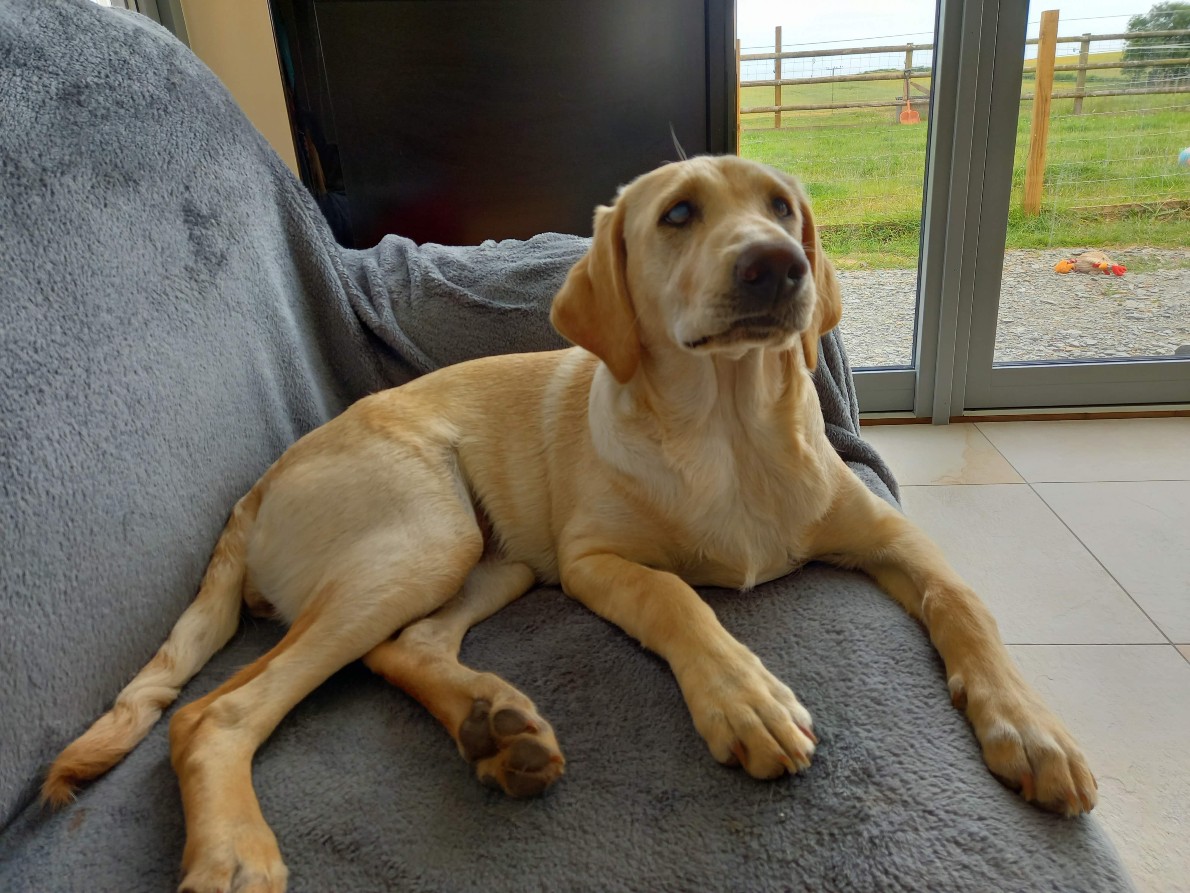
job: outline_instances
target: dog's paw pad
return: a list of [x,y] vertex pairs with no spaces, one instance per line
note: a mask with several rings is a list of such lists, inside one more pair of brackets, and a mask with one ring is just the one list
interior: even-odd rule
[[499,736],[509,736],[528,731],[536,731],[535,725],[526,715],[516,708],[505,708],[494,714],[492,720],[492,729]]
[[499,748],[490,720],[491,712],[491,703],[485,699],[477,699],[474,703],[470,714],[461,724],[458,735],[458,743],[466,760],[473,762],[496,753]]
[[493,710],[492,702],[485,698],[477,698],[459,730],[458,742],[464,757],[474,764],[480,781],[487,786],[500,789],[512,797],[526,797],[540,794],[562,775],[565,762],[550,726],[530,709],[509,706]]

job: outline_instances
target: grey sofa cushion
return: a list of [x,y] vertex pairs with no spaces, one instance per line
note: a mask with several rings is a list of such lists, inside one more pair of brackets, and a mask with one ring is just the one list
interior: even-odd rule
[[[159,644],[192,594],[230,505],[289,443],[360,396],[440,365],[495,351],[544,349],[559,344],[546,322],[546,302],[586,242],[559,234],[471,249],[416,246],[395,237],[366,252],[339,251],[315,207],[206,69],[159,27],[79,0],[0,1],[0,573],[0,717],[0,890],[168,890],[176,881],[182,842],[181,814],[161,723],[129,758],[58,814],[45,813],[32,799],[44,764],[98,715]],[[923,632],[864,577],[813,566],[748,594],[707,592],[726,624],[798,692],[816,717],[823,747],[805,776],[764,784],[714,764],[698,738],[666,666],[555,590],[538,590],[473,631],[463,657],[524,687],[554,723],[569,760],[567,778],[540,801],[512,802],[480,787],[425,711],[356,666],[342,671],[289,716],[256,760],[258,788],[299,890],[751,889],[758,890],[1118,890],[1130,885],[1095,820],[1066,822],[1028,808],[987,774],[965,721],[949,706],[940,667]],[[871,487],[891,500],[888,469],[859,437],[854,392],[838,338],[831,337],[816,379],[833,443]],[[237,638],[182,694],[188,701],[264,651],[279,630],[250,620]]]

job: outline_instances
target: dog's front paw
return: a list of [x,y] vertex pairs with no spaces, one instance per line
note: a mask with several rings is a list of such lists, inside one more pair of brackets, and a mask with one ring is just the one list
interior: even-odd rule
[[769,779],[808,768],[817,740],[812,730],[812,718],[790,689],[767,670],[756,656],[741,645],[723,660],[699,659],[677,675],[697,729],[706,741],[713,756],[721,763],[741,766],[754,778]]
[[984,759],[990,770],[1006,785],[1029,801],[1047,810],[1069,816],[1090,812],[1097,803],[1097,784],[1080,749],[1062,723],[1021,680],[1005,684],[964,685],[960,679],[951,678],[952,698],[957,706],[964,708],[981,745]]
[[500,788],[512,797],[526,797],[540,794],[563,774],[565,763],[552,729],[524,697],[516,697],[524,703],[499,703],[509,698],[498,698],[495,704],[487,698],[477,698],[457,734],[457,740],[464,757],[474,764],[477,776],[486,785]]
[[274,836],[264,821],[224,827],[216,833],[190,833],[183,862],[184,877],[178,889],[179,893],[284,893],[287,882],[287,872]]

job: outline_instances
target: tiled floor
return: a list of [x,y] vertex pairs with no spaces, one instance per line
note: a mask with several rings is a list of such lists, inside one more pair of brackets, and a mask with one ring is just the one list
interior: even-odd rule
[[1105,823],[1142,892],[1190,891],[1190,418],[1140,420],[1029,422],[864,427],[863,433],[886,457],[902,485],[904,509],[942,544],[957,569],[977,587],[995,614],[1008,646],[1028,677],[1065,720],[1086,751],[1100,784],[1100,803],[1095,814]]

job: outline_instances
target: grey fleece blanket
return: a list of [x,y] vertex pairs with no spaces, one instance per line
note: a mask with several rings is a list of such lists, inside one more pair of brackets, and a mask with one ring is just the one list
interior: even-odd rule
[[[309,197],[252,129],[209,71],[156,25],[79,0],[0,1],[0,754],[0,891],[148,891],[173,889],[184,840],[163,721],[132,755],[60,813],[46,813],[32,800],[43,766],[93,719],[155,650],[193,593],[232,502],[290,442],[364,394],[441,365],[486,353],[553,347],[546,303],[586,242],[559,235],[469,249],[419,247],[392,237],[368,252],[338,250]],[[816,566],[746,594],[709,590],[705,595],[728,627],[796,690],[815,715],[822,743],[811,771],[767,784],[715,764],[695,732],[667,666],[553,588],[537,590],[473,631],[464,646],[465,661],[504,675],[529,693],[555,725],[569,760],[566,777],[542,799],[516,803],[478,785],[434,721],[412,701],[355,665],[343,670],[288,716],[255,760],[257,788],[299,891],[742,890],[937,891],[1130,889],[1123,870],[1095,820],[1063,821],[1031,809],[991,779],[963,718],[949,706],[940,666],[922,630],[862,576]],[[818,383],[833,442],[872,488],[890,499],[888,471],[858,436],[855,397],[841,346],[827,339]],[[251,620],[183,694],[183,701],[199,696],[278,639],[276,626]]]

